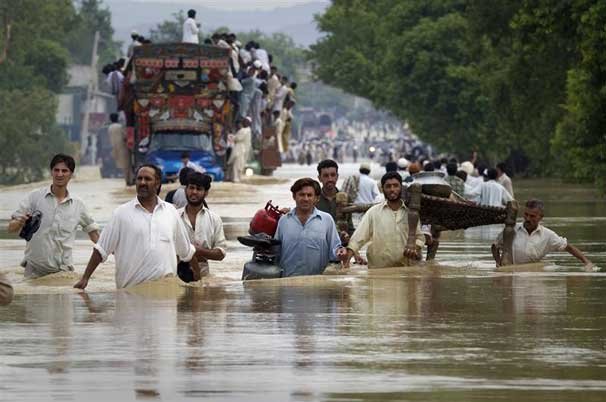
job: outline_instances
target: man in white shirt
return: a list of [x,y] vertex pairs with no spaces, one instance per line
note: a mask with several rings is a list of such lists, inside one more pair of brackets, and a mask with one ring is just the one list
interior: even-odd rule
[[231,177],[233,182],[239,182],[241,179],[241,175],[244,170],[250,154],[252,145],[252,135],[250,126],[251,126],[252,119],[248,116],[242,119],[241,126],[234,136],[233,140],[234,144],[228,163],[231,168]]
[[207,175],[196,172],[189,175],[186,189],[187,205],[177,211],[186,228],[190,242],[198,247],[197,257],[189,263],[179,263],[178,273],[181,279],[187,282],[194,280],[198,280],[209,273],[209,267],[208,260],[222,261],[226,254],[226,242],[221,218],[205,206],[205,198],[210,190],[212,178]]
[[113,253],[116,261],[115,277],[117,289],[127,287],[177,274],[177,256],[183,261],[190,261],[197,250],[189,241],[186,230],[175,208],[158,197],[160,191],[162,172],[157,166],[146,164],[139,167],[136,178],[136,198],[118,207],[114,212],[111,220],[103,230],[98,242],[95,246],[83,276],[73,287],[85,290],[91,276],[100,263],[106,260]]
[[503,186],[509,193],[513,198],[515,196],[514,195],[512,183],[511,179],[507,174],[505,171],[505,167],[506,167],[505,163],[501,162],[496,165],[497,177],[497,182]]
[[183,28],[182,42],[187,43],[199,44],[199,36],[198,38],[199,30],[199,25],[195,22],[196,10],[191,9],[187,12],[188,18],[184,21]]
[[469,194],[470,197],[475,197],[480,205],[485,205],[490,206],[501,207],[506,205],[508,201],[513,201],[512,197],[503,186],[496,182],[496,178],[497,174],[495,169],[489,167],[486,174],[488,180],[475,187]]
[[[531,199],[526,202],[523,218],[524,220],[522,224],[516,224],[512,250],[513,264],[522,264],[538,262],[546,256],[548,252],[557,251],[566,251],[575,257],[584,264],[585,270],[592,271],[594,267],[590,260],[585,257],[582,252],[572,245],[568,243],[567,239],[558,235],[553,231],[540,224],[544,216],[544,204],[541,200],[535,199]],[[503,236],[502,232],[492,246],[492,251],[497,267],[501,266],[503,243]]]
[[35,212],[41,212],[41,219],[39,228],[27,243],[24,258],[21,264],[25,269],[25,277],[34,278],[63,271],[73,271],[72,252],[77,228],[81,227],[93,242],[97,242],[99,236],[98,227],[81,199],[71,194],[67,188],[75,169],[75,161],[70,155],[56,154],[51,161],[50,168],[53,184],[31,192],[20,204],[18,209],[13,213],[8,226],[8,232],[18,233]]
[[377,185],[376,181],[369,176],[371,169],[369,164],[365,163],[360,165],[359,172],[359,180],[357,197],[354,201],[355,204],[369,204],[373,203],[380,193]]

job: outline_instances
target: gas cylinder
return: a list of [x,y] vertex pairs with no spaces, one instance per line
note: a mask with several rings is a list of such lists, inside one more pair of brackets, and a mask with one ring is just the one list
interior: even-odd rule
[[273,237],[277,229],[278,222],[282,214],[276,206],[273,206],[271,199],[267,203],[264,209],[258,210],[250,222],[249,233],[252,235],[263,233]]

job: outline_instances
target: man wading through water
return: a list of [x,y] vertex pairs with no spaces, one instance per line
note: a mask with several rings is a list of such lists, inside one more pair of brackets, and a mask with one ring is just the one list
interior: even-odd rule
[[193,172],[187,178],[187,185],[185,191],[187,199],[187,205],[183,208],[179,209],[178,212],[187,231],[189,239],[197,248],[197,254],[189,263],[180,262],[178,266],[178,274],[181,279],[186,282],[196,281],[209,273],[209,265],[207,260],[215,260],[220,261],[225,258],[227,246],[221,218],[216,214],[208,209],[205,199],[210,189],[212,180],[210,176],[197,172]]
[[184,225],[174,206],[157,197],[160,191],[162,171],[154,165],[143,165],[137,170],[136,183],[137,197],[115,209],[109,224],[103,229],[99,240],[94,249],[81,280],[74,284],[74,288],[85,289],[91,276],[99,264],[107,259],[109,255],[114,254],[116,264],[115,273],[116,287],[122,288],[177,274],[177,256],[184,261],[190,261],[197,250],[190,242]]

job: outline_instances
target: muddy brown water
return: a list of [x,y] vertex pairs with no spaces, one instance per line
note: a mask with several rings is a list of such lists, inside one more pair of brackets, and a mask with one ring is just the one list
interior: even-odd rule
[[[227,259],[211,266],[212,275],[199,284],[184,287],[172,278],[121,291],[114,291],[112,262],[99,267],[86,294],[71,289],[85,265],[92,248],[84,236],[79,236],[75,253],[76,271],[27,282],[18,266],[25,243],[4,233],[0,240],[0,271],[7,273],[17,289],[13,304],[0,308],[0,400],[115,401],[131,400],[388,401],[486,401],[606,401],[606,273],[582,273],[580,264],[567,253],[553,253],[541,264],[496,272],[487,249],[499,227],[486,227],[444,234],[436,264],[368,271],[365,267],[355,267],[345,275],[330,268],[330,275],[242,284],[239,280],[243,263],[250,257],[250,250],[233,240],[238,233],[245,232],[249,217],[269,199],[290,207],[288,188],[294,177],[314,176],[313,167],[288,166],[277,172],[276,178],[236,185],[217,183],[211,191],[210,206],[224,216],[229,239]],[[541,196],[548,206],[545,224],[565,236],[599,266],[606,267],[606,205],[591,188],[550,181],[514,181],[517,199]],[[118,180],[96,180],[92,171],[72,184],[102,224],[108,220],[114,207],[133,196]],[[2,189],[0,219],[6,220],[26,192],[35,186]],[[344,173],[354,171],[354,165],[344,165]]]

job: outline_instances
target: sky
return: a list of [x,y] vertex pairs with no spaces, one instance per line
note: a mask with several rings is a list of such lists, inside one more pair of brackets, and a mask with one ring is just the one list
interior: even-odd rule
[[309,3],[323,2],[328,4],[331,0],[131,0],[133,1],[145,3],[153,3],[151,2],[168,4],[173,3],[190,3],[193,5],[200,5],[200,6],[226,10],[244,10],[257,9],[268,10],[280,7],[285,7]]

